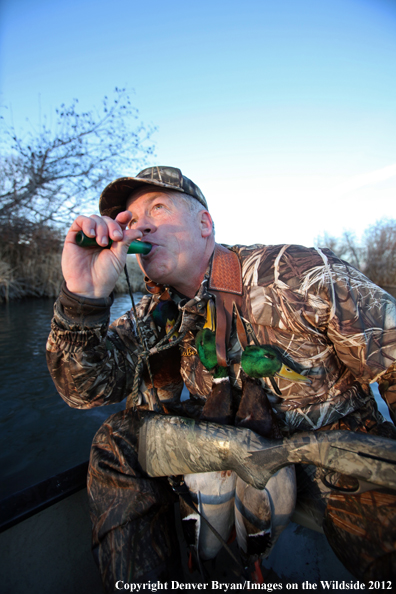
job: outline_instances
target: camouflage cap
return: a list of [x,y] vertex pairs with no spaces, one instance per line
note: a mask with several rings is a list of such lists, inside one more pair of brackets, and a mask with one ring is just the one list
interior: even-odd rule
[[162,166],[157,166],[144,169],[134,177],[125,177],[119,178],[110,183],[103,191],[99,200],[99,209],[101,214],[109,217],[114,218],[125,209],[127,200],[132,192],[146,185],[153,185],[181,192],[199,201],[205,209],[209,209],[204,196],[199,188],[177,168]]

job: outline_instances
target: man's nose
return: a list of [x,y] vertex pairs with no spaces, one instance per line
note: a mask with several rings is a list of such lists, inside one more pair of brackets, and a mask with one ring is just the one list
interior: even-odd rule
[[157,227],[149,216],[145,216],[140,219],[139,220],[137,224],[134,228],[142,232],[143,236],[148,234],[153,233],[156,231]]

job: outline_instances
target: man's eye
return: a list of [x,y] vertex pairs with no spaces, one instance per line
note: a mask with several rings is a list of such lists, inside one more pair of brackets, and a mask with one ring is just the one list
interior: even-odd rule
[[163,205],[161,204],[157,204],[153,206],[153,210],[155,211],[158,210],[163,209]]
[[137,220],[135,219],[133,219],[129,222],[128,227],[131,228],[135,223],[136,225]]

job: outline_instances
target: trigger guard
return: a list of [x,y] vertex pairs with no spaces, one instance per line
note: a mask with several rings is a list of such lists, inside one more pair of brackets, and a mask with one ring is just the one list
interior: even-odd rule
[[324,485],[329,488],[333,491],[338,492],[348,493],[353,495],[356,494],[360,494],[371,490],[375,490],[379,488],[379,487],[373,484],[363,480],[357,479],[356,477],[352,477],[358,482],[356,488],[340,487],[333,484],[327,480],[327,476],[332,476],[338,474],[333,471],[328,471],[321,476],[321,480]]

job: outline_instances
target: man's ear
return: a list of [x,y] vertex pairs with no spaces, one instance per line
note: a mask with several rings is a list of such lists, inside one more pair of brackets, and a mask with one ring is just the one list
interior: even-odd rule
[[209,237],[211,235],[213,227],[213,222],[211,216],[209,212],[205,210],[203,210],[199,212],[199,220],[201,232],[202,237],[205,238]]

